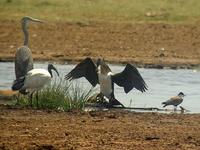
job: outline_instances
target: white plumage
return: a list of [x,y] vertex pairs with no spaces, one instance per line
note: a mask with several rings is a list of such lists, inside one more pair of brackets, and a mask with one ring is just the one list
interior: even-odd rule
[[43,89],[45,85],[50,84],[51,80],[51,74],[45,69],[33,69],[31,70],[27,73],[27,74],[25,78],[24,84],[22,88],[22,89],[26,89],[26,91],[31,92],[37,91]]
[[42,89],[46,85],[50,84],[51,80],[53,76],[52,74],[52,70],[54,70],[57,74],[59,77],[59,74],[56,68],[51,64],[48,65],[48,70],[44,69],[33,69],[28,72],[27,73],[26,75],[14,81],[12,88],[14,90],[18,90],[22,93],[25,94],[30,93],[30,101],[32,106],[32,96],[34,92],[36,92],[37,106],[38,104],[38,91]]
[[111,76],[110,75],[98,74],[99,81],[100,85],[100,90],[102,94],[108,98],[110,98],[111,92],[112,94],[112,87]]
[[103,74],[101,72],[101,66],[98,66],[98,73],[97,71],[100,87],[100,92],[109,99],[111,98],[112,88],[111,74],[112,76],[113,74],[114,73],[110,72]]
[[59,74],[56,68],[51,64],[48,65],[48,70],[44,69],[33,69],[31,70],[26,74],[24,82],[22,88],[21,86],[21,90],[26,90],[24,91],[32,93],[39,90],[43,88],[43,87],[51,82],[51,78],[53,77],[52,72],[51,70],[53,69],[58,75],[59,77]]

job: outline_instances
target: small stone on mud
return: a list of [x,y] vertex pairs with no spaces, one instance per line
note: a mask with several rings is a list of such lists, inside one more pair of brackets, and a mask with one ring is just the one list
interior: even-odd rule
[[80,121],[84,123],[87,121],[85,120]]
[[149,137],[145,137],[145,140],[159,140],[161,138],[157,137],[153,137],[147,136]]
[[188,136],[187,139],[190,140],[192,139],[192,136]]
[[118,117],[114,114],[110,114],[106,116],[107,118],[116,119]]
[[68,136],[70,134],[67,132],[65,132],[65,136]]
[[55,149],[52,145],[48,144],[44,144],[42,145],[38,145],[38,150],[55,150]]

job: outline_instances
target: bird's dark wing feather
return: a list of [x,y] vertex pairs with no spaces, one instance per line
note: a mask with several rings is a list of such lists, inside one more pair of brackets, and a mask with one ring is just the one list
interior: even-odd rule
[[112,76],[112,81],[118,85],[119,86],[124,87],[124,91],[127,93],[134,88],[135,88],[140,91],[143,92],[145,92],[147,90],[147,86],[145,82],[137,69],[133,66],[129,64],[127,64],[124,70],[120,73],[118,73]]
[[25,76],[19,78],[15,80],[14,81],[12,87],[11,87],[13,91],[18,90],[19,90],[23,87],[25,79]]
[[96,66],[93,62],[91,58],[87,58],[85,59],[80,63],[70,72],[65,76],[65,79],[70,80],[76,79],[79,78],[84,77],[93,85],[91,86],[96,86],[97,83],[98,85],[98,77],[96,69]]

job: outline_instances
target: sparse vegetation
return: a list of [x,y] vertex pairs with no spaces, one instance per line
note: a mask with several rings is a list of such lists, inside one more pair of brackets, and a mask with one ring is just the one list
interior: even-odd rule
[[123,22],[167,22],[169,23],[190,22],[188,23],[200,21],[200,4],[198,0],[191,0],[187,1],[183,0],[125,0],[121,1],[115,0],[78,0],[74,1],[70,0],[17,0],[14,1],[10,0],[0,0],[0,7],[1,10],[0,15],[0,20],[10,19],[19,20],[22,16],[29,15],[38,18],[54,21],[84,22],[93,21],[99,21],[114,22],[118,23]]
[[[70,83],[66,81],[61,80],[59,81],[55,81],[55,82],[51,84],[51,86],[45,88],[37,94],[39,94],[38,105],[39,103],[38,108],[43,109],[47,109],[45,108],[51,109],[55,109],[60,110],[67,111],[71,109],[82,109],[87,101],[90,97],[93,97],[94,92],[92,88],[83,90],[85,89],[78,83],[74,84]],[[30,105],[29,97],[20,95],[18,98],[18,105],[26,106]],[[34,95],[32,101],[33,101],[32,105],[34,106],[32,107],[37,107],[37,104],[36,95]]]

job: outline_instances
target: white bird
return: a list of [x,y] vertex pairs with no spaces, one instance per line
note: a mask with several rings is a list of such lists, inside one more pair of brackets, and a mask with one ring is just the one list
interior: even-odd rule
[[25,76],[15,80],[12,87],[12,90],[18,90],[21,92],[19,93],[25,94],[30,93],[30,102],[32,106],[32,97],[34,92],[37,92],[36,94],[37,104],[38,105],[38,91],[42,89],[46,85],[50,83],[53,76],[52,71],[53,69],[57,74],[59,77],[59,74],[56,68],[51,64],[48,65],[48,70],[44,69],[33,69],[28,72]]
[[135,67],[130,64],[127,64],[125,68],[122,72],[115,74],[113,74],[111,70],[108,65],[107,65],[103,59],[98,59],[96,64],[93,62],[91,58],[87,58],[80,63],[70,72],[64,78],[70,80],[85,77],[92,85],[94,87],[98,84],[100,84],[100,91],[102,95],[109,99],[109,102],[108,107],[112,107],[114,105],[120,105],[124,107],[119,101],[115,99],[114,92],[114,83],[124,88],[125,93],[127,93],[133,89],[134,88],[142,92],[144,92],[147,90],[147,86],[145,82],[139,72]]
[[183,92],[181,92],[176,96],[172,97],[168,100],[162,103],[163,104],[165,105],[162,107],[165,107],[169,105],[173,105],[174,107],[174,111],[178,110],[177,109],[177,106],[183,102],[183,97],[185,96]]

